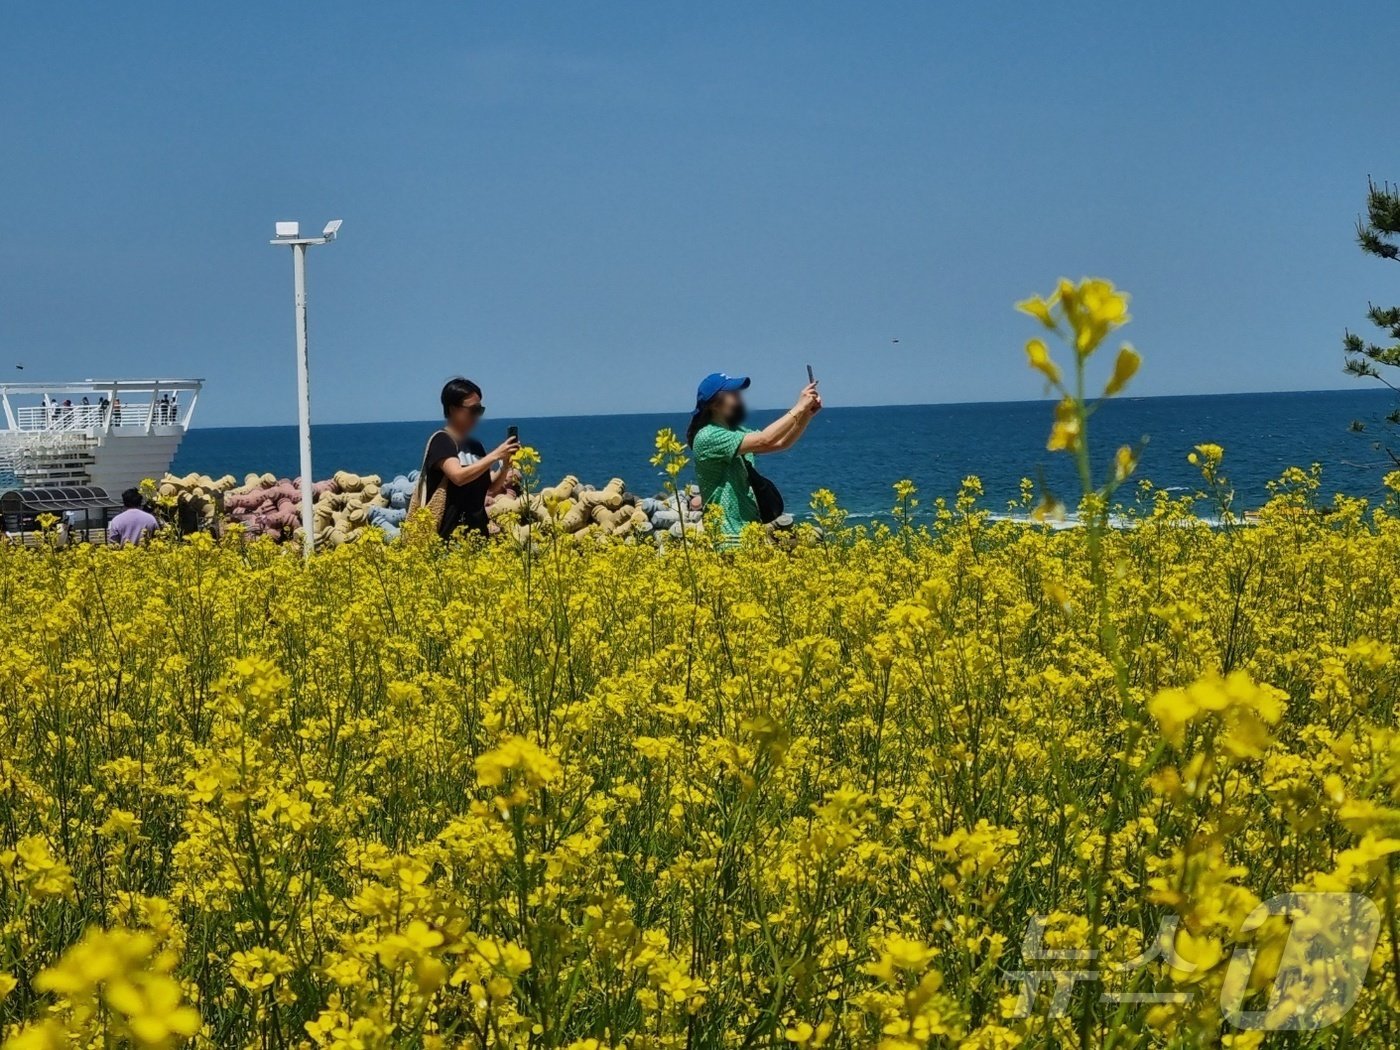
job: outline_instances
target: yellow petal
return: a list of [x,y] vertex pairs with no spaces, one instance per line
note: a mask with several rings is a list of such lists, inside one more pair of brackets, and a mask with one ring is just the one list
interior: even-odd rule
[[1061,371],[1050,356],[1048,347],[1044,341],[1039,339],[1032,339],[1027,342],[1026,351],[1029,363],[1032,368],[1040,372],[1052,383],[1058,385],[1061,380]]
[[1050,304],[1037,295],[1016,303],[1016,309],[1037,319],[1048,329],[1054,329],[1056,326],[1054,318],[1051,312]]
[[1129,345],[1125,344],[1120,350],[1117,357],[1112,375],[1104,391],[1104,396],[1113,396],[1122,390],[1138,370],[1141,362],[1140,355]]

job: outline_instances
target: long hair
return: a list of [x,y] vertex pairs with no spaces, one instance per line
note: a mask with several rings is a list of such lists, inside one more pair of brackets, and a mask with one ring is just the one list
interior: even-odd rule
[[686,445],[693,447],[694,440],[699,431],[712,422],[713,398],[711,400],[700,405],[692,416],[686,432]]

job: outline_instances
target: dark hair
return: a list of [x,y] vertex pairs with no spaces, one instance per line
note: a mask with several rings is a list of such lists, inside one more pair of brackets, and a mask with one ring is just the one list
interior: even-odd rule
[[142,507],[143,502],[143,498],[140,492],[137,488],[129,488],[122,493],[122,501],[123,507],[129,509]]
[[686,446],[693,446],[693,442],[698,432],[711,422],[711,415],[714,399],[698,404],[688,426],[686,434]]
[[441,394],[441,401],[445,419],[449,416],[452,409],[460,407],[463,401],[469,397],[474,395],[478,397],[482,396],[481,388],[475,383],[463,377],[458,376],[451,379],[444,385]]

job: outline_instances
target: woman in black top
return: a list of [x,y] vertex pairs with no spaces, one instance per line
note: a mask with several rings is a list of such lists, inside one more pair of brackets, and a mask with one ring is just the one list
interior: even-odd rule
[[[440,394],[446,425],[431,438],[426,457],[426,498],[430,499],[441,484],[447,486],[446,503],[438,532],[445,539],[460,527],[483,534],[487,533],[486,495],[500,491],[508,480],[512,458],[519,447],[518,439],[510,436],[489,454],[470,434],[485,411],[481,389],[468,379],[457,377],[447,383]],[[500,466],[493,478],[492,469],[498,462]]]

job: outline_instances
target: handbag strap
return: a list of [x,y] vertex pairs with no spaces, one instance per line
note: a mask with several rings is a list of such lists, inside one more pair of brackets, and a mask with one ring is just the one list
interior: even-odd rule
[[425,447],[416,487],[420,493],[420,503],[425,505],[430,497],[427,490],[427,478],[429,466],[428,459],[433,441],[440,433],[449,433],[446,428],[440,428],[429,437]]

